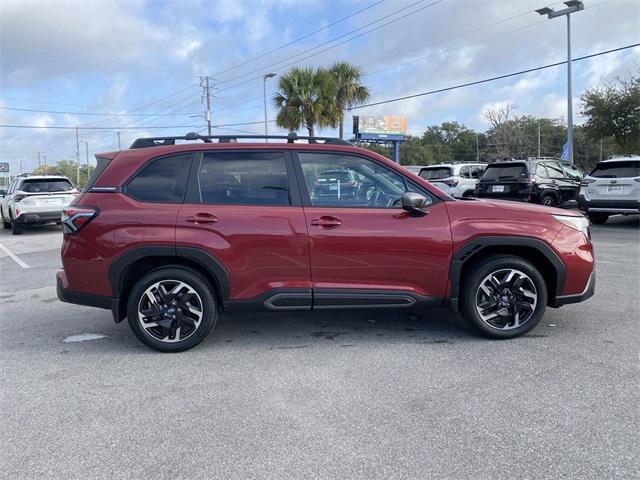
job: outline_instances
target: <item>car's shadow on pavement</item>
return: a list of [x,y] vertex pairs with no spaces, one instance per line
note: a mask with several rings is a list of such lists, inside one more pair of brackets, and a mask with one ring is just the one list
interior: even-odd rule
[[591,224],[591,228],[597,231],[610,230],[614,229],[619,230],[632,230],[640,228],[640,215],[633,215],[625,216],[619,215],[610,217],[604,225],[597,225]]
[[[204,352],[224,348],[262,350],[289,350],[319,347],[351,347],[378,343],[397,344],[444,344],[476,342],[484,340],[457,315],[443,308],[426,310],[347,310],[338,312],[316,311],[290,313],[260,313],[222,314],[215,328],[204,342],[193,349]],[[106,339],[82,343],[87,347],[90,343],[95,353],[120,352],[137,353],[153,352],[136,339],[125,320],[122,324],[105,324],[95,331],[105,335]],[[72,349],[71,344],[64,347],[68,354]]]

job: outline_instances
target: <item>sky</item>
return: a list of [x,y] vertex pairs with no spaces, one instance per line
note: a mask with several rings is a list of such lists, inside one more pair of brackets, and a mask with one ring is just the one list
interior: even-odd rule
[[[79,134],[81,162],[101,151],[117,150],[119,130],[123,149],[139,136],[183,135],[190,131],[207,131],[199,77],[212,77],[212,118],[215,134],[264,133],[263,102],[263,74],[286,72],[292,65],[320,67],[342,59],[361,66],[373,102],[448,87],[566,60],[566,18],[546,19],[533,11],[543,6],[563,9],[563,3],[540,0],[234,0],[62,1],[0,0],[0,125],[28,125],[36,129],[0,127],[0,162],[10,162],[13,174],[35,168],[40,151],[50,165],[62,159],[76,159],[76,126]],[[488,128],[484,112],[510,103],[517,113],[566,120],[566,65],[460,89],[362,109],[346,114],[407,115],[409,132],[418,135],[429,125],[455,120],[480,131]],[[584,0],[585,9],[571,16],[573,58],[640,42],[640,0]],[[640,46],[573,63],[575,123],[581,123],[580,94],[586,89],[640,72]],[[270,120],[276,117],[270,100],[277,88],[277,76],[266,81]],[[270,133],[285,133],[271,122]],[[334,129],[323,129],[322,135],[336,135]],[[62,130],[42,127],[73,127]]]

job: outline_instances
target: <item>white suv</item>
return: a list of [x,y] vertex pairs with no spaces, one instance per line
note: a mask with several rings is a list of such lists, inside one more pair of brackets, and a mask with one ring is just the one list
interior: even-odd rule
[[580,209],[587,212],[589,219],[596,224],[604,224],[610,215],[621,214],[625,215],[640,214],[640,156],[626,156],[622,157],[615,157],[599,162],[591,173],[583,178],[578,201]]
[[452,163],[450,164],[438,164],[422,168],[419,173],[419,176],[427,180],[435,186],[451,196],[457,198],[468,197],[473,195],[478,180],[482,175],[487,165],[486,163]]
[[47,223],[60,223],[62,210],[68,206],[78,192],[67,177],[48,175],[45,176],[21,176],[14,179],[5,195],[1,198],[0,207],[0,215],[4,228],[11,228],[14,235],[22,233],[24,226],[39,225]]

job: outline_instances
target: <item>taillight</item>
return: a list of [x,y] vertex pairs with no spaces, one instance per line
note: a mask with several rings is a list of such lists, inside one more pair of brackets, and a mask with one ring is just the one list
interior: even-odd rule
[[457,186],[459,182],[457,179],[447,179],[449,180],[445,180],[441,183],[445,183],[448,186],[453,187]]
[[91,220],[97,216],[98,210],[92,207],[70,207],[63,210],[61,220],[62,221],[63,233],[68,234],[72,234],[76,233],[86,226]]
[[15,202],[19,202],[30,195],[26,194],[27,193],[15,193],[13,197],[13,201]]
[[595,179],[587,178],[583,178],[580,183],[581,188],[582,187],[586,187],[590,184],[596,181]]

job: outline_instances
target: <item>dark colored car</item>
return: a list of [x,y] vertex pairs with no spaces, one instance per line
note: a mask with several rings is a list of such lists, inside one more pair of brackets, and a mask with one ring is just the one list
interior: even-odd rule
[[[454,199],[384,157],[337,139],[314,138],[310,143],[296,143],[298,137],[286,137],[288,142],[229,143],[227,137],[202,137],[192,133],[186,137],[139,140],[128,150],[97,155],[97,166],[87,188],[64,213],[63,269],[57,273],[58,296],[63,301],[111,309],[115,322],[127,319],[134,333],[144,344],[161,351],[183,351],[201,342],[213,328],[221,312],[266,310],[275,311],[369,308],[410,308],[445,305],[463,315],[480,333],[493,338],[510,338],[525,334],[539,322],[547,306],[555,307],[588,299],[595,290],[594,260],[587,219],[580,214],[518,203]],[[320,178],[335,178],[331,171],[347,172],[346,181],[358,180],[354,195],[325,197],[311,195]],[[179,140],[203,139],[206,143],[175,143]]]
[[544,158],[531,158],[526,160],[504,161],[489,164],[478,182],[474,195],[479,198],[490,198],[534,203],[552,207],[557,206],[576,206],[580,187],[579,171],[573,167],[563,165],[560,161]]

